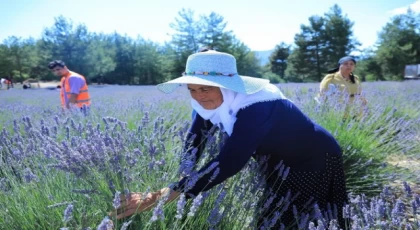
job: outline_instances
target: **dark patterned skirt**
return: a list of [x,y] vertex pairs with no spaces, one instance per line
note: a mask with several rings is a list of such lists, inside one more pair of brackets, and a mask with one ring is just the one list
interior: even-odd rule
[[286,179],[279,178],[273,183],[268,183],[265,195],[260,204],[260,209],[257,229],[280,229],[283,225],[289,229],[308,229],[308,225],[310,221],[314,222],[316,226],[319,220],[326,227],[330,225],[330,220],[335,219],[341,228],[345,229],[345,221],[342,214],[344,205],[348,203],[348,199],[345,182],[342,157],[337,156],[326,155],[326,169],[323,171],[294,171],[291,169]]

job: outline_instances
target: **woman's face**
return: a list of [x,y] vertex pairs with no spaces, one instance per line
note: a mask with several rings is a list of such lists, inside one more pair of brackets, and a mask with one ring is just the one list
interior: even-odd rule
[[209,110],[213,110],[219,107],[223,102],[223,96],[221,92],[220,88],[212,86],[201,85],[193,84],[188,84],[188,88],[193,99],[195,99],[204,109]]
[[354,72],[355,67],[355,63],[351,60],[343,62],[340,66],[340,72],[347,74],[351,74],[349,73]]

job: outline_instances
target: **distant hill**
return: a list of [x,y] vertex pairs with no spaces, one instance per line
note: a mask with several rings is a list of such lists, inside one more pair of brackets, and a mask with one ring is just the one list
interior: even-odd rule
[[267,64],[269,62],[269,58],[271,54],[274,51],[272,50],[266,50],[264,51],[254,51],[256,55],[259,59],[260,60],[260,64],[263,65]]

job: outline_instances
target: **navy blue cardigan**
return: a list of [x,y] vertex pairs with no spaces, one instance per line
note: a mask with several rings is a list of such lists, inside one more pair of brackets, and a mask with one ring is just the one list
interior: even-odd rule
[[[210,182],[214,169],[200,178],[193,187],[185,191],[185,184],[189,178],[184,178],[173,187],[174,190],[196,195],[200,192],[208,190],[216,185],[221,183],[241,170],[247,163],[251,157],[260,157],[269,156],[267,173],[270,173],[281,160],[285,166],[290,167],[290,171],[321,171],[325,170],[325,157],[327,153],[334,156],[341,156],[341,150],[339,145],[330,133],[323,128],[312,121],[296,107],[290,100],[281,99],[279,100],[256,103],[238,111],[232,134],[226,141],[219,154],[198,171],[201,172],[206,171],[214,162],[218,162],[219,174]],[[195,135],[197,135],[191,146],[198,147],[202,139],[202,132],[211,128],[212,124],[197,114],[188,135],[188,139]],[[199,149],[196,154],[198,159],[202,151]]]

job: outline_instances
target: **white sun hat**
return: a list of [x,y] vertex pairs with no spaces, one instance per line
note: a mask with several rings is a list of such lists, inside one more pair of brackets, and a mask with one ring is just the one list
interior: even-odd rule
[[177,88],[182,85],[193,84],[213,86],[227,89],[244,94],[253,94],[263,89],[267,84],[268,86],[270,80],[245,76],[240,76],[237,72],[236,60],[234,56],[226,53],[209,50],[210,51],[196,53],[189,56],[187,62],[185,71],[182,76],[167,82],[157,85],[157,88],[164,93],[172,93]]

